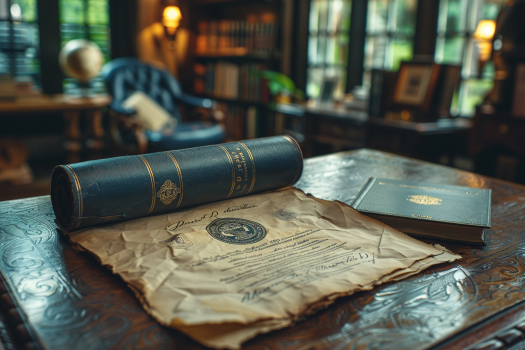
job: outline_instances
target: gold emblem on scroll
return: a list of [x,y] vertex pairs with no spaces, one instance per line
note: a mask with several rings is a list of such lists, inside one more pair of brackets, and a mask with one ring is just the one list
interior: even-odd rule
[[426,205],[441,205],[442,200],[438,198],[425,195],[411,195],[407,200],[417,204]]
[[181,191],[177,186],[177,185],[169,180],[166,180],[165,182],[157,193],[157,197],[159,197],[162,202],[166,205],[170,204],[171,202],[177,198],[177,197],[181,192]]

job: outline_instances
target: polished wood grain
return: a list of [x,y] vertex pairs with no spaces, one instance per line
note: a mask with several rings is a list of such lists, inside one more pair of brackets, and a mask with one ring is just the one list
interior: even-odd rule
[[[301,320],[291,327],[254,338],[245,344],[246,349],[462,349],[522,349],[525,339],[525,187],[448,168],[375,151],[362,150],[306,159],[303,175],[297,185],[306,192],[322,198],[350,202],[369,176],[488,188],[493,189],[492,208],[492,227],[487,233],[487,247],[476,247],[446,242],[439,243],[464,257],[457,262],[436,266],[403,281],[385,284],[370,291],[339,299],[335,304]],[[49,197],[38,197],[0,203],[0,273],[6,288],[0,291],[0,304],[8,320],[5,335],[0,322],[0,339],[8,338],[8,334],[14,334],[13,346],[29,348],[58,349],[82,348],[87,349],[198,349],[202,347],[176,331],[161,326],[146,313],[125,283],[87,253],[74,251],[56,228]]]
[[111,98],[107,95],[103,95],[92,97],[69,97],[63,94],[49,95],[38,94],[38,95],[21,96],[13,100],[0,101],[0,115],[31,113],[56,112],[62,112],[84,110],[97,110],[105,107],[111,102]]
[[64,145],[68,154],[67,159],[67,163],[75,163],[81,161],[80,152],[83,148],[82,141],[82,132],[80,126],[81,115],[83,112],[89,122],[89,128],[87,146],[90,152],[90,159],[97,159],[101,157],[101,152],[104,148],[103,139],[104,133],[102,125],[102,109],[108,106],[112,98],[108,95],[98,95],[91,97],[74,97],[63,94],[48,95],[42,94],[21,96],[13,100],[0,101],[0,117],[24,114],[30,114],[40,116],[44,118],[51,113],[62,113],[65,124],[65,135],[66,141]]

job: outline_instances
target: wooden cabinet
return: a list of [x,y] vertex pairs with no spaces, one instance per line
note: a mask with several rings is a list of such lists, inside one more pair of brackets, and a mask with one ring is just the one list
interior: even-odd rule
[[469,145],[469,152],[474,157],[476,166],[476,171],[486,175],[492,176],[515,182],[525,183],[525,119],[511,116],[510,114],[498,112],[486,107],[482,107],[477,109],[473,122]]

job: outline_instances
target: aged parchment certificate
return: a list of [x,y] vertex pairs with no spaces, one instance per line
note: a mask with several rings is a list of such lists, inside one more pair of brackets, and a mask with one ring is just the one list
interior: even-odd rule
[[369,289],[379,284],[413,275],[432,265],[461,258],[440,247],[423,243],[359,213],[343,203],[320,200],[295,189],[284,190],[228,200],[185,211],[138,219],[101,228],[92,228],[69,233],[71,240],[95,255],[131,285],[147,311],[163,324],[178,329],[203,344],[211,347],[237,349],[245,341],[258,334],[285,327],[293,323],[299,317],[331,303],[338,297]]

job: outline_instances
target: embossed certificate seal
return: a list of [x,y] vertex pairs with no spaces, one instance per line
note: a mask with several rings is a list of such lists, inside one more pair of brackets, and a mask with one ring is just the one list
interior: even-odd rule
[[180,194],[181,190],[177,187],[177,185],[169,180],[166,180],[157,193],[157,197],[159,197],[162,202],[166,205],[170,204],[171,202],[177,198],[178,194]]
[[215,220],[206,227],[207,232],[214,238],[225,243],[234,244],[253,244],[263,239],[267,233],[266,229],[260,224],[250,220],[235,218],[221,218]]

